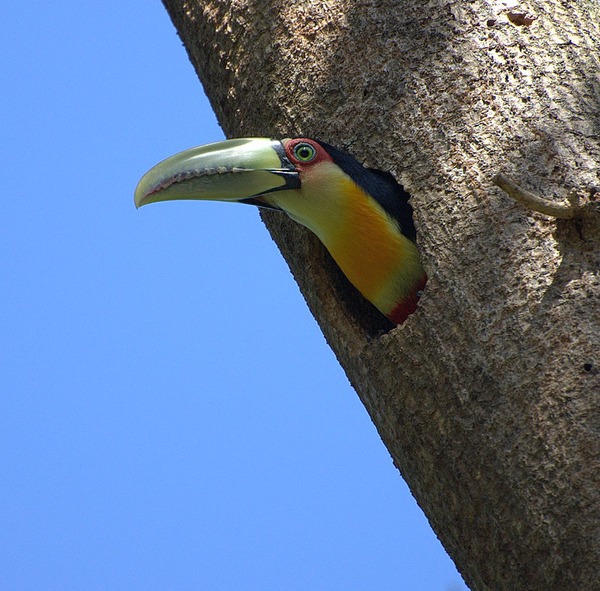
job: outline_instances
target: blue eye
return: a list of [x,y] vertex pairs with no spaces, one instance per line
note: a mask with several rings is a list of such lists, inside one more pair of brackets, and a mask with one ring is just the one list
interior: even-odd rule
[[298,161],[303,162],[309,162],[313,160],[316,156],[316,152],[315,148],[311,144],[301,142],[294,146],[293,152]]

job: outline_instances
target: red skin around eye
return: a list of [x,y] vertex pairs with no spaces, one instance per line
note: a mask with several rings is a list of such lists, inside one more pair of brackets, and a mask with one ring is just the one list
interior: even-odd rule
[[[290,160],[298,169],[302,170],[302,168],[312,166],[324,162],[332,162],[331,156],[316,142],[308,138],[294,138],[284,143],[285,150],[287,155]],[[316,157],[309,162],[303,162],[298,160],[294,155],[294,147],[300,143],[305,143],[310,145],[316,150]]]

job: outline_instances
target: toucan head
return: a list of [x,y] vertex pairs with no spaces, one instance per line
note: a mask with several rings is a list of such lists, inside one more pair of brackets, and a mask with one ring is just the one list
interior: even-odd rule
[[[351,180],[370,194],[384,210],[401,224],[403,234],[414,241],[415,235],[411,208],[404,193],[391,175],[365,167],[347,153],[319,140],[304,138],[276,140],[265,138],[238,138],[214,143],[186,150],[164,160],[155,166],[142,177],[135,191],[135,203],[137,207],[156,202],[172,200],[210,200],[246,203],[265,208],[283,210],[291,217],[320,235],[321,226],[328,226],[330,214],[334,219],[340,213],[335,210],[337,204],[327,202],[340,193],[340,185]],[[319,194],[316,200],[309,199],[314,191]]]
[[136,207],[159,201],[194,199],[240,202],[286,212],[291,218],[309,228],[319,237],[350,281],[387,316],[397,322],[400,316],[394,312],[399,304],[411,298],[410,311],[416,306],[416,284],[424,285],[424,275],[414,243],[415,233],[408,196],[390,174],[365,168],[349,154],[321,141],[308,138],[274,140],[266,138],[243,138],[219,142],[187,150],[162,161],[143,176],[135,191]]

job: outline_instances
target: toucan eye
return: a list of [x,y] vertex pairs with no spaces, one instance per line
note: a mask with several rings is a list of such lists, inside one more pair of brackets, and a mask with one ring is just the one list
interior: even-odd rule
[[293,150],[294,156],[301,162],[309,162],[313,160],[316,156],[316,151],[314,147],[310,144],[306,143],[298,143]]

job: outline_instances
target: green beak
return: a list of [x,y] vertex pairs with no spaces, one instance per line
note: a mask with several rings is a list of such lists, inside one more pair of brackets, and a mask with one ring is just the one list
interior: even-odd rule
[[201,200],[234,201],[262,205],[257,197],[275,191],[300,188],[299,173],[286,156],[283,144],[279,141],[266,138],[247,138],[223,141],[194,148],[181,152],[162,161],[146,173],[137,185],[134,198],[136,207],[159,201],[192,199]]

